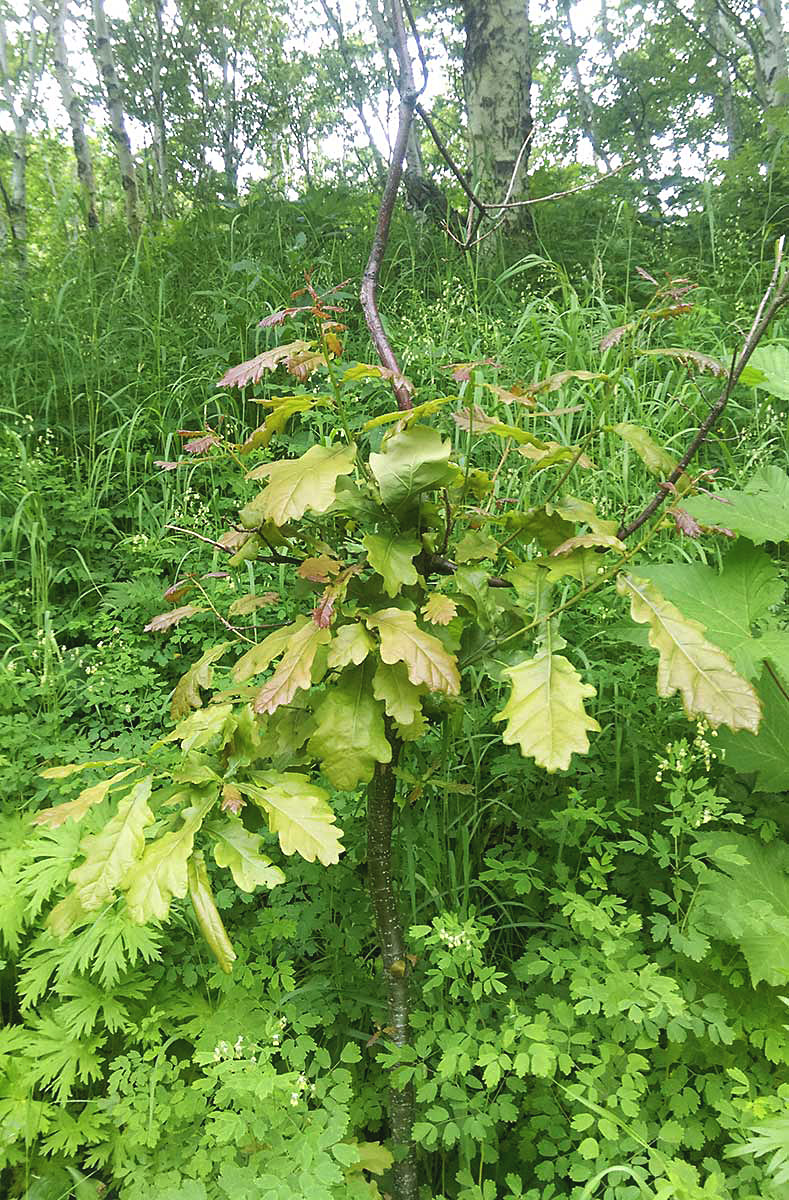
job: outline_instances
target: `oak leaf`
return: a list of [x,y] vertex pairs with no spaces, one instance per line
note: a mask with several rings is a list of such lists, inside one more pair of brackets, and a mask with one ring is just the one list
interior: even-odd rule
[[508,721],[502,740],[507,745],[519,744],[523,756],[531,757],[549,772],[569,769],[572,753],[586,754],[589,748],[588,731],[599,731],[600,725],[585,712],[583,700],[597,694],[594,686],[584,683],[572,664],[563,656],[544,650],[535,657],[506,670],[512,685],[511,695],[503,710],[494,717],[494,721]]
[[328,803],[328,793],[301,774],[293,773],[265,772],[254,776],[255,784],[239,784],[240,788],[266,813],[271,831],[278,835],[281,848],[285,855],[297,853],[310,862],[317,860],[327,866],[337,862],[343,850],[340,840],[342,832],[335,824],[335,816]]
[[333,785],[340,790],[351,790],[372,779],[376,763],[389,763],[392,757],[392,748],[386,737],[382,709],[371,691],[371,672],[365,664],[344,671],[336,685],[328,689],[315,711],[316,727],[308,744],[308,750],[320,762],[322,770]]
[[411,586],[417,582],[418,575],[412,560],[420,553],[421,545],[417,538],[406,535],[392,532],[384,534],[369,533],[361,540],[367,552],[368,560],[374,571],[382,577],[386,593],[391,597],[396,596],[403,586]]
[[[356,451],[354,446],[337,445],[330,447],[314,444],[301,458],[282,460],[266,464],[250,473],[249,478],[268,478],[268,484],[253,503],[257,514],[279,526],[300,518],[309,510],[318,513],[324,513],[334,502],[338,477],[349,474],[353,471]],[[249,504],[244,511],[249,516]]]
[[318,647],[330,644],[331,632],[313,622],[308,622],[291,635],[284,655],[273,675],[262,688],[254,702],[254,710],[259,713],[273,713],[282,705],[290,702],[297,690],[310,688],[312,680],[311,675],[312,667]]
[[450,654],[439,640],[419,627],[414,612],[392,608],[388,608],[370,615],[366,620],[368,627],[377,628],[381,641],[381,659],[388,665],[402,661],[406,666],[410,680],[414,685],[424,684],[431,691],[440,691],[452,696],[460,694],[460,679],[454,655]]

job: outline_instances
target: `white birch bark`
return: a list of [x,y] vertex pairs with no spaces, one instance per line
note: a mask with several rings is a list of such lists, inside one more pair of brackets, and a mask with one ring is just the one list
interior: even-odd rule
[[151,85],[153,108],[153,137],[160,216],[166,216],[169,208],[169,194],[166,129],[162,80],[163,76],[164,38],[162,0],[154,0],[153,4],[156,33],[153,56]]
[[759,46],[760,72],[764,81],[765,99],[768,107],[780,107],[789,105],[789,65],[787,59],[786,33],[783,27],[781,0],[759,0],[758,6],[760,30]]
[[93,0],[93,10],[95,33],[95,49],[97,62],[104,86],[111,126],[111,132],[121,177],[127,224],[132,237],[136,239],[140,232],[140,222],[138,208],[138,191],[130,141],[126,128],[120,83],[118,79],[104,7],[103,0]]
[[27,255],[28,212],[27,205],[27,154],[28,128],[33,109],[35,87],[42,65],[36,66],[38,49],[34,13],[32,6],[28,17],[29,25],[25,49],[24,68],[20,71],[15,88],[9,67],[6,21],[0,17],[0,82],[5,107],[10,115],[13,126],[11,141],[11,165],[10,188],[5,197],[13,244],[20,261],[25,263]]
[[[466,35],[464,55],[464,81],[470,150],[475,173],[482,182],[482,189],[490,199],[502,199],[511,182],[520,151],[532,134],[531,92],[532,76],[528,0],[464,0],[464,24]],[[530,149],[526,147],[509,197],[514,202],[527,196],[527,165]]]
[[54,13],[48,14],[53,42],[53,68],[70,124],[78,178],[83,195],[86,222],[89,230],[97,229],[98,221],[96,206],[96,188],[92,157],[86,134],[82,106],[75,90],[73,76],[69,62],[65,34],[67,15],[67,0],[58,0],[57,7]]

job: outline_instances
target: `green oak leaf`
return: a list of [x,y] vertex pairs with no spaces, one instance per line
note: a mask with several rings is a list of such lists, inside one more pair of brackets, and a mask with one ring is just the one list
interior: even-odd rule
[[281,706],[289,703],[299,689],[310,688],[312,681],[312,668],[318,648],[331,642],[331,634],[328,628],[322,628],[312,621],[308,621],[289,637],[285,653],[275,672],[262,688],[255,699],[254,708],[257,713],[273,713]]
[[702,624],[687,617],[664,597],[649,580],[620,574],[617,579],[617,590],[631,601],[631,618],[639,624],[649,624],[649,644],[659,652],[657,692],[664,699],[680,691],[686,713],[691,718],[702,716],[715,728],[723,724],[734,730],[757,731],[761,715],[759,698],[751,685],[737,673],[731,661],[721,649],[705,638]]
[[407,669],[403,662],[397,662],[391,665],[379,663],[375,672],[372,685],[375,698],[384,703],[386,713],[400,724],[407,726],[411,725],[422,715],[421,696],[424,690],[424,686],[415,686],[409,679]]
[[243,823],[238,817],[230,816],[226,820],[208,825],[206,830],[214,840],[214,857],[218,866],[229,869],[237,886],[243,891],[252,892],[259,886],[272,888],[285,881],[284,873],[261,851],[262,837],[247,830]]
[[194,805],[182,810],[182,824],[178,829],[168,832],[148,844],[142,856],[127,874],[123,883],[129,915],[135,923],[144,924],[151,920],[167,920],[171,899],[185,897],[188,885],[187,866],[193,850],[194,837],[215,801],[217,792],[213,791],[210,795],[199,798]]
[[667,451],[653,440],[646,430],[635,424],[623,422],[613,426],[613,430],[632,448],[645,464],[650,473],[661,479],[668,478],[676,468],[677,460]]
[[69,880],[73,885],[80,904],[85,911],[94,911],[110,900],[119,886],[123,886],[128,874],[144,853],[145,841],[145,828],[153,823],[154,817],[148,803],[152,791],[153,775],[148,775],[134,786],[128,795],[119,801],[116,813],[97,834],[87,835],[80,844],[80,850],[86,860],[70,873]]
[[270,664],[284,652],[292,636],[305,626],[310,619],[300,614],[293,623],[276,630],[265,637],[263,641],[253,646],[240,657],[233,668],[233,677],[236,682],[240,683],[266,670]]
[[418,576],[412,560],[420,553],[421,547],[419,540],[411,536],[395,533],[378,534],[370,532],[362,540],[371,566],[384,580],[384,589],[390,597],[396,596],[403,586],[411,586],[417,582]]
[[393,608],[389,608],[370,615],[366,622],[368,626],[378,630],[381,641],[380,655],[383,662],[389,665],[398,662],[405,663],[410,681],[416,685],[423,684],[431,691],[443,692],[449,695],[458,695],[460,690],[460,679],[455,656],[449,653],[438,639],[420,628],[413,612]]
[[280,527],[303,516],[308,510],[318,513],[324,513],[334,503],[338,476],[348,475],[353,471],[356,452],[355,446],[335,445],[331,447],[314,445],[300,458],[265,464],[249,473],[248,478],[268,478],[268,484],[252,504],[257,504],[260,515]]
[[340,840],[343,831],[335,826],[336,817],[328,803],[328,792],[313,783],[307,776],[291,772],[266,772],[253,775],[254,784],[238,782],[239,789],[256,803],[266,814],[271,831],[278,835],[281,848],[285,855],[298,853],[309,862],[317,860],[327,866],[337,862],[343,850]]
[[386,737],[382,708],[373,695],[371,688],[372,672],[368,663],[343,671],[338,682],[328,690],[315,711],[316,726],[308,745],[309,752],[320,761],[321,768],[336,789],[351,790],[372,779],[376,764],[391,762],[392,748]]
[[330,646],[327,657],[327,665],[329,669],[336,669],[345,667],[351,664],[359,666],[374,647],[374,642],[365,628],[360,623],[351,623],[340,627],[336,631],[334,639]]
[[237,956],[228,935],[217,906],[211,886],[203,854],[196,850],[188,861],[187,870],[187,886],[197,921],[207,944],[223,971],[230,973]]
[[178,720],[188,715],[191,710],[202,707],[202,700],[200,689],[210,689],[213,682],[213,665],[225,654],[231,642],[224,642],[206,650],[197,662],[193,664],[179,681],[174,690],[171,702],[171,714],[174,720]]
[[448,486],[455,476],[455,470],[450,464],[451,443],[443,440],[439,432],[430,426],[414,425],[389,437],[381,453],[370,454],[369,465],[380,491],[382,501],[387,508],[393,509],[425,490]]
[[594,686],[584,683],[572,664],[564,657],[544,650],[535,657],[503,671],[511,680],[512,689],[510,697],[503,710],[494,717],[495,721],[508,721],[501,740],[507,745],[519,744],[523,756],[531,757],[549,772],[569,769],[572,753],[586,754],[589,748],[588,731],[600,731],[600,725],[585,712],[583,701],[597,694]]

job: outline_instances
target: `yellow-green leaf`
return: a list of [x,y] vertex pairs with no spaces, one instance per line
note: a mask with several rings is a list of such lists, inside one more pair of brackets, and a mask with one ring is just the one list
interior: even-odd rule
[[396,533],[379,534],[369,533],[362,539],[371,567],[382,577],[386,594],[393,598],[403,586],[411,586],[417,582],[418,575],[412,561],[421,549],[421,544],[416,538]]
[[421,704],[422,686],[418,687],[411,683],[404,663],[398,662],[391,665],[379,663],[373,679],[373,693],[376,699],[383,702],[387,714],[399,723],[406,726],[410,725],[422,715]]
[[653,584],[643,579],[622,574],[617,578],[617,590],[631,600],[631,617],[636,622],[649,625],[648,643],[660,653],[657,690],[660,696],[669,697],[679,690],[688,717],[704,716],[713,728],[723,724],[734,730],[757,732],[761,716],[761,706],[755,689],[737,673],[727,655],[704,637],[704,626],[682,614],[680,610],[666,600]]
[[209,831],[214,840],[214,857],[218,866],[229,869],[237,886],[248,893],[260,886],[272,888],[285,881],[284,873],[261,851],[262,839],[260,835],[250,832],[238,817],[230,816],[225,821],[210,826]]
[[335,788],[352,791],[359,783],[368,783],[372,778],[376,763],[389,763],[392,757],[391,747],[386,737],[382,709],[371,691],[371,671],[367,664],[343,672],[337,684],[329,688],[315,712],[316,727],[308,744],[308,751],[320,761],[321,768]]
[[623,553],[626,549],[624,543],[613,534],[595,533],[577,535],[568,539],[553,550],[550,555],[556,557],[568,554],[578,549],[599,547],[605,549],[613,549]]
[[359,666],[374,647],[374,642],[364,627],[358,623],[350,623],[337,629],[334,639],[328,651],[327,664],[330,669],[342,668],[351,664]]
[[228,616],[245,616],[262,607],[268,606],[279,601],[279,593],[271,591],[258,594],[248,594],[241,597],[232,603],[228,611]]
[[188,861],[187,876],[187,884],[195,915],[204,938],[223,971],[230,973],[237,957],[216,904],[202,853],[196,851]]
[[70,873],[69,880],[73,885],[80,904],[87,911],[94,911],[108,901],[143,854],[145,843],[144,828],[153,823],[154,817],[148,803],[152,788],[153,776],[149,775],[136,784],[129,794],[119,802],[117,812],[98,833],[84,837],[79,846],[86,860]]
[[46,920],[46,926],[55,937],[64,938],[78,925],[87,919],[89,915],[84,908],[75,890],[73,888],[61,901],[52,908]]
[[183,898],[187,891],[187,864],[193,850],[194,837],[216,798],[216,792],[209,796],[201,798],[195,805],[184,810],[182,824],[177,830],[168,832],[147,846],[141,858],[127,875],[124,884],[127,906],[131,918],[135,923],[143,924],[151,920],[164,920],[168,917],[171,900],[175,897]]
[[365,422],[361,428],[364,433],[385,424],[400,422],[404,428],[425,417],[433,414],[450,401],[451,397],[438,397],[414,407],[409,410],[394,410],[380,415]]
[[454,559],[459,563],[465,563],[485,559],[496,559],[499,549],[499,543],[489,534],[482,530],[469,530],[462,537],[455,550]]
[[267,477],[269,482],[259,497],[261,515],[279,526],[301,517],[309,510],[319,513],[325,512],[335,500],[337,478],[353,471],[356,451],[354,446],[337,445],[330,447],[314,445],[298,459],[277,461],[256,469],[253,477]]
[[619,423],[613,427],[614,431],[632,448],[641,459],[652,474],[662,479],[669,477],[677,466],[677,460],[667,451],[653,440],[646,430],[637,425],[630,423]]
[[441,593],[431,593],[421,610],[423,616],[428,623],[444,626],[448,625],[457,614],[457,603],[450,597]]
[[564,657],[544,650],[535,657],[506,670],[512,685],[512,692],[504,709],[494,717],[495,721],[508,721],[502,739],[506,745],[518,744],[524,756],[531,757],[549,772],[568,769],[573,752],[585,754],[589,748],[588,731],[599,731],[599,724],[585,712],[583,700],[596,694],[594,686],[584,683],[572,664]]
[[103,801],[115,785],[119,783],[135,770],[137,766],[131,766],[107,779],[103,780],[86,788],[74,799],[41,811],[33,817],[32,824],[45,825],[55,829],[68,820],[80,821],[89,810]]
[[367,625],[378,630],[381,641],[381,659],[388,665],[399,662],[405,663],[410,681],[416,685],[425,684],[428,690],[443,692],[449,695],[458,695],[460,690],[460,679],[454,655],[450,654],[439,640],[419,627],[413,612],[388,607],[367,617]]
[[331,641],[331,632],[309,621],[290,636],[285,654],[275,672],[259,692],[254,704],[255,711],[259,713],[273,713],[282,705],[290,702],[297,690],[309,688],[312,681],[311,672],[317,649]]
[[240,683],[266,670],[273,660],[284,652],[292,636],[305,626],[309,619],[300,614],[292,624],[276,630],[265,637],[263,641],[252,647],[239,658],[233,668],[233,677],[236,682]]
[[171,702],[171,714],[174,720],[187,716],[192,709],[200,708],[202,704],[200,689],[209,689],[213,684],[213,666],[224,654],[231,644],[227,641],[216,646],[209,648],[179,681],[174,690]]
[[371,454],[369,460],[370,468],[379,486],[382,502],[389,508],[394,508],[425,490],[446,486],[451,482],[455,473],[449,462],[451,443],[443,440],[438,431],[428,426],[415,425],[394,435],[385,442],[382,452]]
[[337,862],[343,850],[340,840],[343,831],[335,826],[335,816],[328,803],[328,793],[316,785],[306,776],[295,773],[265,772],[255,776],[255,785],[238,783],[240,790],[250,797],[266,813],[271,831],[278,835],[281,848],[285,855],[297,853],[310,862],[317,860],[327,866]]

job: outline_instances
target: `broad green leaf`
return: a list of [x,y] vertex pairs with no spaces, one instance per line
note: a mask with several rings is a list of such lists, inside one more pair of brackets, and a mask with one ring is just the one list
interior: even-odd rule
[[264,672],[274,659],[280,656],[285,650],[292,636],[309,623],[309,618],[300,614],[292,624],[276,630],[265,637],[263,641],[254,646],[240,657],[233,668],[233,677],[236,682],[243,682],[255,675]]
[[202,700],[200,689],[210,689],[213,681],[213,666],[225,653],[230,646],[230,642],[223,642],[207,650],[179,681],[174,690],[171,702],[171,715],[175,721],[188,715],[191,710],[202,707]]
[[303,456],[294,460],[284,460],[264,465],[249,474],[251,478],[267,477],[269,482],[259,497],[260,511],[264,519],[273,521],[278,527],[302,517],[308,510],[319,513],[325,512],[335,500],[337,478],[353,471],[356,451],[354,446],[337,445],[330,447],[314,444]]
[[112,788],[137,769],[135,765],[82,790],[75,799],[38,812],[32,819],[34,825],[45,825],[55,829],[68,820],[79,822],[90,809],[103,801]]
[[764,655],[761,640],[753,637],[753,628],[784,595],[785,586],[767,554],[745,541],[740,541],[731,548],[725,558],[720,572],[699,562],[638,567],[639,576],[651,581],[668,601],[677,605],[686,616],[702,623],[707,637],[730,656],[739,672],[752,679],[757,672],[757,663]]
[[484,559],[496,559],[499,549],[499,543],[489,534],[481,530],[468,530],[460,540],[455,549],[454,556],[455,561],[461,564]]
[[124,881],[127,906],[131,920],[141,925],[153,920],[166,921],[172,898],[184,898],[188,888],[187,865],[193,850],[194,838],[215,801],[216,791],[182,811],[183,820],[180,828],[165,834],[148,844],[141,858],[127,874]]
[[757,735],[747,732],[730,733],[724,729],[719,735],[718,744],[724,753],[726,763],[742,774],[756,773],[756,791],[777,792],[789,791],[789,688],[769,671],[765,669],[758,684],[758,692],[763,708],[763,714]]
[[722,526],[742,535],[758,545],[768,542],[781,542],[789,539],[789,476],[777,466],[764,467],[754,475],[743,490],[728,489],[716,492],[715,497],[697,496],[683,502],[683,507],[703,525]]
[[789,627],[782,630],[768,630],[752,644],[754,655],[762,662],[767,661],[775,668],[783,684],[789,694]]
[[[717,869],[703,875],[691,916],[706,932],[739,946],[748,964],[754,986],[763,981],[774,987],[785,987],[789,978],[789,846],[779,839],[766,846],[756,838],[737,833],[697,834],[697,844],[711,856]],[[726,855],[720,853],[725,847]]]
[[360,623],[351,623],[338,628],[329,649],[327,659],[327,666],[331,669],[342,668],[351,664],[359,666],[374,647],[374,642],[365,628]]
[[194,852],[188,862],[187,873],[187,886],[197,921],[205,940],[223,971],[230,973],[232,969],[232,964],[237,957],[224,925],[215,900],[202,853]]
[[247,830],[239,817],[231,816],[222,822],[212,823],[206,830],[214,840],[214,857],[218,866],[229,869],[237,886],[244,891],[252,893],[259,885],[270,889],[285,881],[284,873],[261,851],[262,837]]
[[449,653],[438,639],[420,628],[413,612],[393,608],[389,608],[370,615],[367,619],[367,625],[378,630],[381,641],[380,655],[383,662],[390,665],[399,662],[405,663],[410,681],[416,685],[425,684],[428,690],[443,692],[449,695],[458,695],[460,690],[460,680],[455,657]]
[[417,582],[418,576],[412,560],[420,553],[421,545],[418,539],[407,535],[395,533],[378,534],[369,533],[362,540],[371,566],[384,580],[384,589],[390,597],[396,596],[403,586],[411,586]]
[[771,394],[785,401],[789,401],[789,348],[781,344],[769,346],[763,345],[758,347],[751,357],[749,365],[761,371],[762,378],[755,382],[755,386],[762,388]]
[[372,671],[367,663],[344,671],[336,684],[329,688],[315,711],[316,727],[308,744],[308,750],[321,763],[321,768],[332,784],[340,790],[353,790],[360,783],[368,783],[372,777],[377,763],[389,763],[392,757],[391,747],[386,737],[382,710],[371,690]]
[[234,706],[228,702],[223,704],[210,704],[205,708],[193,712],[163,739],[163,743],[176,740],[180,740],[182,750],[185,754],[194,749],[198,749],[208,744],[216,737],[223,733],[228,725],[233,729],[232,715]]
[[422,686],[416,686],[410,681],[405,663],[397,662],[391,665],[379,663],[373,679],[373,693],[376,699],[384,703],[386,713],[400,724],[408,726],[415,722],[422,715],[421,704]]
[[80,851],[86,860],[71,872],[69,877],[82,908],[87,911],[93,911],[107,902],[119,886],[123,886],[130,872],[142,855],[145,847],[145,828],[153,823],[154,817],[148,803],[152,790],[153,776],[149,775],[136,784],[127,797],[119,801],[117,812],[97,834],[85,836],[80,844]]
[[328,803],[328,793],[310,781],[309,777],[295,773],[265,772],[254,776],[255,784],[239,783],[240,790],[250,797],[266,813],[271,831],[278,835],[281,848],[285,855],[297,853],[310,862],[317,860],[327,866],[337,862],[343,850],[340,840],[343,831],[335,826],[335,816]]
[[617,590],[631,600],[631,618],[638,623],[650,625],[649,643],[659,654],[657,691],[660,696],[669,697],[679,690],[687,716],[691,717],[704,716],[713,728],[724,724],[735,730],[757,731],[761,715],[759,699],[752,686],[736,672],[730,660],[721,649],[705,638],[702,624],[687,617],[661,595],[657,588],[647,580],[621,574],[617,579]]
[[[312,410],[321,399],[304,394],[277,398],[274,402],[275,406],[273,411],[268,415],[263,424],[246,439],[240,448],[241,454],[247,454],[256,449],[268,446],[274,434],[282,432],[290,419],[295,414]],[[271,404],[272,400],[264,403]]]
[[455,474],[450,462],[451,443],[443,440],[439,432],[430,426],[415,425],[390,437],[381,453],[370,454],[369,465],[379,487],[382,501],[387,508],[395,508],[423,491],[449,485]]
[[677,460],[667,451],[653,440],[646,430],[637,425],[629,423],[619,423],[612,428],[636,453],[651,473],[659,478],[664,479],[670,476],[677,466]]
[[600,725],[586,713],[583,702],[596,694],[595,687],[585,683],[570,662],[562,656],[545,650],[533,658],[504,671],[511,681],[512,689],[510,697],[503,710],[494,717],[495,721],[508,721],[501,740],[507,745],[519,744],[523,756],[531,757],[549,772],[569,769],[572,753],[585,754],[589,748],[588,731],[600,731]]
[[258,694],[253,705],[257,713],[274,713],[280,706],[290,702],[297,690],[309,688],[312,682],[312,668],[318,648],[331,642],[331,632],[327,629],[321,628],[310,620],[290,636],[285,654],[274,673]]

